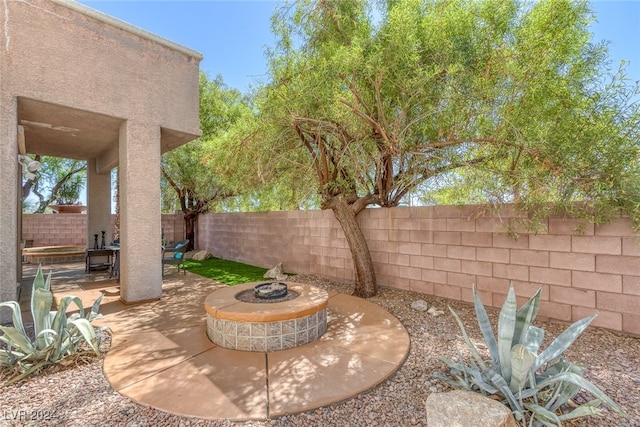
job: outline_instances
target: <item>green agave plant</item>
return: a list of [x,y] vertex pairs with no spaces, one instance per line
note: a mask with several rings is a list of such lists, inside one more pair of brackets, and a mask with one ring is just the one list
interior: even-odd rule
[[[75,355],[78,351],[81,343],[86,342],[90,348],[96,355],[100,355],[98,330],[91,325],[92,320],[99,317],[98,311],[102,298],[102,294],[94,303],[91,310],[85,315],[82,302],[78,297],[66,296],[61,299],[55,311],[51,310],[53,302],[53,295],[50,290],[51,272],[45,280],[40,265],[32,286],[31,305],[35,337],[33,339],[27,334],[22,319],[22,314],[18,302],[14,301],[0,303],[0,308],[7,307],[12,310],[13,326],[0,326],[1,335],[0,340],[6,344],[6,349],[0,349],[0,368],[13,369],[15,373],[8,382],[16,382],[48,365],[55,364]],[[67,317],[67,309],[72,302],[79,308],[78,312]]]
[[[573,323],[540,353],[545,330],[532,325],[539,309],[541,288],[518,310],[515,293],[512,285],[499,315],[496,339],[485,309],[474,286],[473,291],[476,316],[487,347],[491,356],[491,360],[484,360],[470,339],[459,316],[450,308],[471,354],[468,366],[459,351],[459,363],[446,358],[440,358],[450,369],[450,376],[435,374],[439,378],[455,388],[460,388],[498,397],[509,407],[517,420],[528,426],[559,426],[564,421],[599,413],[602,402],[624,417],[628,417],[619,406],[597,387],[583,377],[585,366],[563,360],[563,353],[588,326],[596,314]],[[571,409],[573,397],[582,389],[586,390],[596,399]]]

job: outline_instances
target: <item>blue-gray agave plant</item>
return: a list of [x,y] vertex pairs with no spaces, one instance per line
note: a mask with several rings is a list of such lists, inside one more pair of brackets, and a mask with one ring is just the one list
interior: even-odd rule
[[[468,366],[459,352],[459,363],[446,358],[440,358],[450,369],[450,376],[439,374],[435,375],[455,388],[461,388],[499,397],[503,403],[509,406],[517,420],[528,426],[557,426],[567,420],[598,413],[600,404],[605,403],[621,416],[627,416],[617,404],[598,388],[583,377],[585,366],[563,360],[563,353],[585,329],[594,318],[595,314],[572,324],[540,353],[545,330],[531,325],[537,314],[540,302],[541,288],[518,310],[515,293],[511,285],[504,304],[499,315],[497,340],[494,334],[487,313],[474,286],[473,291],[476,316],[487,347],[491,356],[491,360],[483,360],[475,346],[469,338],[460,317],[450,308],[471,354]],[[587,390],[595,399],[572,409],[568,404],[581,389]]]
[[[79,297],[69,296],[62,297],[55,311],[52,311],[53,296],[50,290],[51,273],[45,279],[40,266],[39,267],[32,286],[31,303],[31,312],[33,317],[34,335],[33,339],[27,334],[22,319],[22,314],[18,302],[14,301],[0,303],[0,308],[7,307],[12,310],[13,326],[0,326],[0,340],[6,344],[6,348],[0,350],[0,367],[13,369],[16,373],[9,382],[17,381],[35,372],[48,365],[60,362],[64,359],[75,355],[81,343],[86,342],[90,348],[96,355],[100,355],[99,346],[99,336],[90,322],[99,316],[98,311],[102,299],[102,295],[95,301],[90,312],[85,315],[83,305]],[[79,308],[78,312],[67,317],[66,310],[72,302]]]

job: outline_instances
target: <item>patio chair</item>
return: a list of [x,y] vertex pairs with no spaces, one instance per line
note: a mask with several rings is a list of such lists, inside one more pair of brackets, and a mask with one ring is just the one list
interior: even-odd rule
[[184,267],[184,255],[187,249],[189,243],[189,239],[184,240],[174,244],[173,245],[163,246],[162,251],[163,273],[164,277],[164,265],[169,264],[176,265],[178,269],[178,273],[182,269],[184,274],[186,274],[186,271]]

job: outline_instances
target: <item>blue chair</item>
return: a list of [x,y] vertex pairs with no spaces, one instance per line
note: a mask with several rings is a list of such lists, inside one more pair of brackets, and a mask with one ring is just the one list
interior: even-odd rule
[[184,255],[187,249],[189,243],[189,239],[184,240],[174,244],[173,245],[163,246],[162,251],[163,273],[164,277],[164,265],[167,264],[176,265],[178,269],[178,273],[181,268],[186,276],[186,270],[184,266],[184,262],[185,258]]

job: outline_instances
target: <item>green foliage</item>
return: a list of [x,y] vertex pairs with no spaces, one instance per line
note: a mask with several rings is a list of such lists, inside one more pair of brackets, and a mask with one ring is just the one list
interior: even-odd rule
[[[529,426],[558,426],[564,421],[584,416],[598,414],[600,403],[605,403],[620,415],[626,416],[622,409],[603,392],[584,378],[585,366],[563,360],[563,353],[580,335],[594,318],[595,314],[572,324],[541,352],[540,347],[544,337],[544,330],[532,325],[537,314],[540,302],[541,288],[518,310],[515,293],[511,285],[504,304],[499,314],[497,339],[494,334],[487,312],[474,287],[474,303],[478,323],[491,357],[490,360],[484,360],[470,339],[459,316],[450,308],[472,356],[468,365],[460,353],[458,362],[445,358],[440,358],[450,369],[450,376],[435,375],[454,387],[479,392],[485,395],[499,396],[503,403],[509,406],[518,420]],[[588,391],[596,399],[572,409],[567,405],[581,389]]]
[[263,277],[267,269],[232,261],[224,260],[216,258],[206,259],[208,260],[198,261],[190,259],[184,261],[186,270],[231,286],[237,284],[260,281],[264,280]]
[[297,188],[288,186],[282,183],[271,186],[260,187],[252,192],[243,191],[237,196],[227,199],[216,205],[215,210],[219,212],[265,212],[276,211],[299,210],[318,209],[319,205],[318,198],[316,194],[301,191]]
[[247,113],[223,142],[224,152],[218,173],[247,190],[258,184],[268,188],[279,184],[316,191],[322,209],[332,209],[341,223],[354,259],[356,295],[375,295],[375,272],[364,237],[349,222],[367,206],[395,207],[420,194],[428,201],[513,203],[517,209],[528,212],[533,222],[552,213],[566,213],[601,223],[626,212],[640,229],[640,85],[626,80],[623,67],[616,75],[608,69],[606,45],[592,41],[589,25],[594,19],[587,0],[547,0],[524,2],[517,0],[299,0],[283,5],[271,20],[279,44],[268,52],[270,82],[255,93],[251,115]]
[[[99,355],[100,336],[91,324],[92,320],[99,317],[98,311],[102,299],[102,295],[96,300],[91,309],[86,315],[81,300],[76,296],[62,296],[56,311],[52,311],[53,295],[50,289],[51,273],[45,279],[39,266],[32,288],[31,303],[34,331],[34,339],[26,332],[19,303],[15,301],[0,303],[0,307],[6,307],[12,310],[13,326],[0,326],[3,333],[0,338],[7,348],[0,349],[0,367],[14,372],[9,382],[19,381],[27,376],[38,372],[46,366],[63,362],[77,355],[84,342],[97,355]],[[67,316],[66,311],[73,302],[78,308],[78,312]]]
[[[224,186],[235,196],[215,205],[217,211],[257,211],[303,209],[317,205],[317,187],[314,181],[313,170],[309,169],[306,158],[302,156],[298,158],[282,155],[278,149],[271,149],[276,142],[272,140],[269,131],[270,127],[263,126],[256,115],[257,106],[253,105],[244,110],[240,118],[229,127],[228,131],[211,139],[206,142],[208,152],[207,165]],[[258,143],[260,147],[253,146]]]
[[208,160],[216,155],[210,147],[210,142],[226,134],[230,126],[242,115],[246,105],[239,91],[227,87],[219,76],[213,81],[202,71],[200,77],[200,124],[202,132],[201,137],[164,154],[161,166],[162,178],[161,187],[163,212],[172,212],[179,210],[183,212],[185,223],[185,237],[190,240],[190,249],[195,241],[195,225],[198,215],[210,211],[218,203],[234,195],[233,190],[220,179],[208,164]]
[[69,205],[80,204],[80,199],[79,201],[80,193],[85,185],[85,177],[77,174],[59,187],[56,197],[57,199],[56,204],[65,205]]
[[210,79],[205,72],[200,72],[200,125],[203,135],[197,139],[164,154],[162,158],[162,195],[164,212],[182,211],[186,214],[191,213],[199,214],[208,211],[213,203],[218,202],[230,196],[232,192],[222,182],[208,165],[208,160],[215,155],[210,147],[211,141],[226,134],[231,126],[242,114],[247,107],[239,91],[227,87],[220,76],[215,79]]
[[36,174],[36,180],[27,182],[23,184],[23,200],[32,193],[36,196],[38,200],[34,205],[29,207],[36,213],[44,213],[49,205],[58,204],[65,205],[79,203],[80,194],[86,183],[86,161],[46,156],[41,156],[37,155],[33,158],[41,162],[41,166],[39,170]]
[[273,27],[280,44],[269,52],[271,82],[255,94],[255,115],[248,116],[243,133],[233,139],[239,150],[227,161],[229,173],[251,178],[251,169],[265,181],[283,178],[296,187],[303,176],[316,179],[315,189],[324,200],[338,195],[353,196],[381,206],[398,206],[410,191],[431,203],[515,203],[517,207],[541,217],[558,211],[603,222],[625,211],[640,225],[640,167],[637,160],[640,155],[640,88],[625,78],[624,67],[610,71],[605,44],[591,39],[589,24],[595,19],[587,1],[548,0],[535,2],[492,0],[406,0],[379,2],[361,0],[325,1],[304,0],[283,6],[273,19]]

